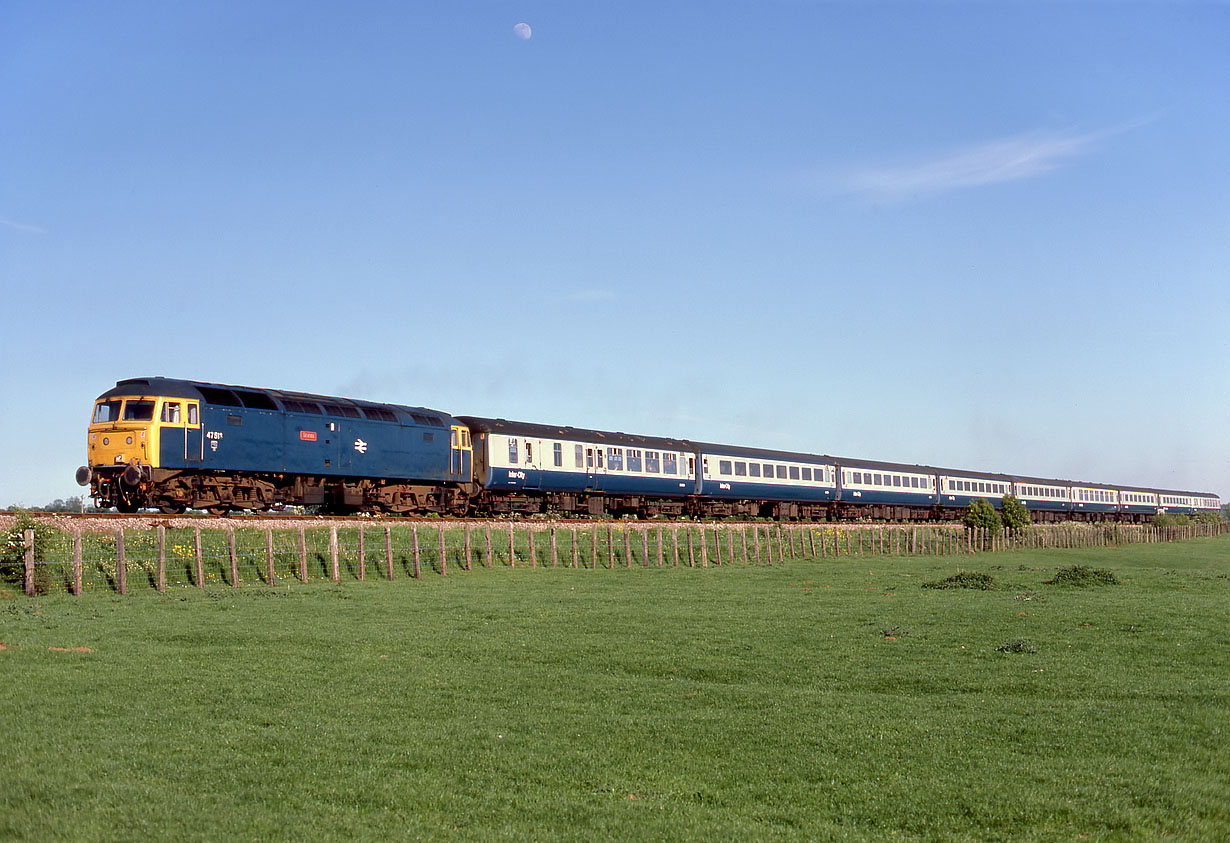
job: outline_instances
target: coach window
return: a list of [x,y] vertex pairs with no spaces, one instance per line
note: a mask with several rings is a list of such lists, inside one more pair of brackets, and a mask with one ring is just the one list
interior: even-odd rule
[[517,441],[514,439],[509,439],[509,463],[515,466],[518,462],[518,454]]
[[627,466],[628,470],[631,471],[640,472],[642,460],[641,461],[642,451],[634,449],[629,449],[627,456],[628,457]]
[[647,451],[645,455],[646,464],[645,468],[647,472],[656,474],[661,473],[660,460],[660,453],[653,451]]
[[732,462],[728,460],[719,460],[719,474],[728,476],[732,474]]
[[789,469],[789,476],[791,480],[800,480],[800,471],[799,467],[795,466],[791,466]]
[[761,477],[761,465],[757,463],[750,463],[748,466],[750,476],[755,477]]
[[583,446],[577,443],[574,447],[574,456],[575,468],[584,468],[585,465],[583,451]]
[[736,476],[747,476],[747,463],[736,461],[734,464],[734,471]]
[[525,443],[525,461],[527,465],[533,462],[532,455],[532,444],[527,440]]
[[563,463],[562,448],[562,443],[553,443],[553,449],[554,465],[557,467],[562,467]]
[[894,475],[893,478],[893,483],[894,487],[901,487],[901,477]]
[[802,473],[802,480],[807,481],[812,481],[812,469],[809,467],[804,467],[801,469]]
[[882,485],[882,474],[873,474],[873,485]]

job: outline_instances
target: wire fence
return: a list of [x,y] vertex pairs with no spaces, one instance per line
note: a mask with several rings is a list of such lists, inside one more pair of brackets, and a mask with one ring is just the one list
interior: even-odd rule
[[944,556],[1041,548],[1076,548],[1177,541],[1223,534],[1227,522],[1168,527],[1116,524],[1039,525],[1019,530],[987,531],[952,525],[836,525],[825,523],[763,523],[519,522],[470,523],[442,521],[434,524],[213,529],[156,527],[118,529],[112,534],[57,530],[37,538],[33,529],[20,535],[25,594],[112,592],[126,595],[133,590],[262,586],[443,576],[480,567],[565,567],[594,570],[642,567],[706,568],[722,565],[770,565],[796,559],[835,559],[854,556]]

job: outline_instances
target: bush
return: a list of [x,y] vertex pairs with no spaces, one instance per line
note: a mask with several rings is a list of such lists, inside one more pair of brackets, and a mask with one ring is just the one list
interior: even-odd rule
[[990,590],[995,588],[993,578],[988,574],[977,572],[959,571],[958,573],[943,580],[923,583],[922,588],[944,589],[960,588],[982,590]]
[[1002,519],[1006,527],[1015,531],[1028,527],[1031,523],[1031,517],[1028,508],[1012,494],[1005,494],[1002,500]]
[[1120,584],[1112,572],[1083,565],[1077,565],[1059,569],[1051,580],[1047,580],[1045,584],[1077,587],[1084,587]]
[[978,528],[990,530],[999,530],[1002,526],[1001,517],[990,502],[983,498],[979,498],[971,501],[963,518],[963,522],[968,529]]
[[51,583],[50,573],[42,561],[49,547],[61,537],[60,531],[52,525],[34,518],[27,511],[18,511],[14,525],[4,536],[4,542],[0,550],[0,581],[6,581],[24,587],[25,553],[24,535],[26,530],[34,530],[34,585],[36,594],[49,594]]
[[996,648],[997,651],[1007,653],[1037,653],[1037,648],[1029,639],[1014,639],[1003,644]]

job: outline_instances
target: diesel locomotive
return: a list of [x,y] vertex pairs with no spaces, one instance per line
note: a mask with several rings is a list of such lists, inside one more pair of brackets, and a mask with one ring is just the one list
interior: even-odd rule
[[121,380],[96,399],[88,433],[88,463],[77,470],[77,483],[88,486],[97,506],[127,512],[150,507],[172,515],[190,508],[216,513],[277,510],[289,505],[319,505],[331,511],[449,515],[557,512],[596,515],[703,517],[745,516],[821,520],[857,519],[938,520],[959,517],[972,500],[983,497],[999,507],[1003,495],[1014,494],[1037,520],[1147,520],[1159,513],[1193,514],[1221,509],[1215,494],[1050,479],[753,448],[450,414],[422,407],[164,378]]

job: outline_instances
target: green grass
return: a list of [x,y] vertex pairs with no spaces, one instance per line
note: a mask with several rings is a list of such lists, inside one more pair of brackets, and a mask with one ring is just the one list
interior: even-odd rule
[[[1175,544],[943,557],[855,557],[759,566],[555,570],[500,567],[411,579],[299,583],[290,576],[273,586],[141,589],[124,598],[105,591],[0,600],[0,839],[56,840],[175,839],[815,839],[1218,840],[1230,835],[1230,645],[1230,536]],[[1120,584],[1081,589],[1046,584],[1059,569],[1076,565],[1111,571]],[[991,590],[922,588],[963,571],[993,576]]]

